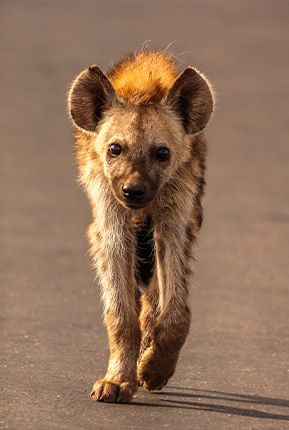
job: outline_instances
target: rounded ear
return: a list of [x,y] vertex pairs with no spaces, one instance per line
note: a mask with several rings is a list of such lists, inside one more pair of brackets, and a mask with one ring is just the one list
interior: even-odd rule
[[109,80],[97,66],[91,66],[78,75],[72,85],[69,95],[68,103],[71,116],[76,126],[87,131],[95,131],[97,124],[103,116],[104,112],[112,106],[117,99],[115,92]]
[[177,79],[168,93],[166,100],[166,104],[177,113],[180,117],[186,133],[190,134],[194,134],[204,129],[208,122],[213,111],[213,106],[214,104],[212,92],[209,84],[205,77],[193,68],[187,68]]

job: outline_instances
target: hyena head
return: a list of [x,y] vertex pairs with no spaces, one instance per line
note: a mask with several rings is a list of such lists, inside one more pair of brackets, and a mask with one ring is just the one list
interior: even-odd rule
[[[191,157],[192,136],[205,128],[213,110],[213,99],[211,90],[206,78],[193,68],[187,68],[180,76],[175,69],[169,76],[170,84],[162,82],[162,70],[159,70],[160,77],[154,80],[148,73],[146,80],[135,89],[133,80],[136,76],[130,76],[130,70],[119,79],[105,74],[96,66],[91,66],[77,77],[72,86],[69,98],[69,105],[71,116],[76,126],[85,132],[95,136],[93,145],[101,163],[103,171],[117,200],[126,207],[132,209],[142,208],[153,202],[161,188],[173,177],[175,172]],[[118,83],[122,80],[122,86]]]

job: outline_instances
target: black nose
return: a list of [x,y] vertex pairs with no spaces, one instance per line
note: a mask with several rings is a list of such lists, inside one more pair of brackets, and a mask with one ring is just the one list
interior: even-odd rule
[[125,184],[122,188],[122,192],[124,197],[128,200],[140,200],[144,198],[146,189],[145,190],[145,186],[142,184]]

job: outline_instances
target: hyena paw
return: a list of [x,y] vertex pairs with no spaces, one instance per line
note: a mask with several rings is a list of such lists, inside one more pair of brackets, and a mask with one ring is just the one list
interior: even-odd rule
[[91,394],[91,399],[103,402],[117,403],[129,403],[132,401],[133,395],[137,388],[136,384],[128,382],[117,383],[106,380],[97,380],[94,385]]
[[175,368],[176,360],[171,360],[164,356],[162,356],[155,352],[150,351],[146,351],[138,365],[138,384],[143,387],[149,391],[160,390],[167,384],[169,378],[173,375]]

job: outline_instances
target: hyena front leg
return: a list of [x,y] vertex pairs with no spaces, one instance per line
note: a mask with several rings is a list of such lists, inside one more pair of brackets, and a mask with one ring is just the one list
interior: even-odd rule
[[[184,343],[188,333],[191,319],[191,313],[188,304],[188,290],[187,285],[191,271],[190,266],[190,261],[191,249],[194,239],[194,235],[192,229],[192,224],[180,226],[177,232],[171,231],[167,228],[159,233],[156,225],[155,232],[156,255],[157,265],[157,279],[160,292],[160,312],[156,311],[150,318],[155,323],[151,325],[151,341],[142,354],[138,366],[138,377],[139,383],[149,390],[161,389],[167,382],[174,372],[180,351]],[[147,315],[149,319],[149,311]]]
[[101,282],[105,307],[104,318],[108,333],[110,352],[109,364],[105,377],[94,384],[91,395],[93,399],[106,402],[129,402],[137,388],[136,365],[140,341],[140,331],[135,296],[135,283],[132,256],[132,243],[130,243],[129,234],[125,227],[121,230],[120,226],[115,230],[110,229],[99,232],[94,224],[90,234],[93,243],[95,235],[97,242],[92,246],[92,250],[95,255]]

